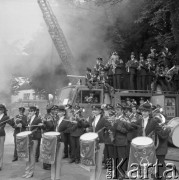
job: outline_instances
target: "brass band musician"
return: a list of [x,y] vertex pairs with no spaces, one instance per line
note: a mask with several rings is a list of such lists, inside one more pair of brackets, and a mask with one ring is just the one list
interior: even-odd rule
[[131,54],[131,58],[126,64],[127,71],[129,74],[130,89],[133,90],[135,90],[135,86],[136,82],[135,84],[136,81],[135,81],[138,64],[138,61],[136,60],[133,51]]
[[23,107],[19,107],[19,114],[15,116],[16,117],[12,119],[13,123],[14,133],[13,132],[14,139],[14,143],[15,147],[14,150],[14,154],[12,162],[17,161],[18,159],[17,151],[16,146],[16,135],[21,132],[26,130],[27,122],[27,117],[28,116],[24,115],[25,111],[25,108]]

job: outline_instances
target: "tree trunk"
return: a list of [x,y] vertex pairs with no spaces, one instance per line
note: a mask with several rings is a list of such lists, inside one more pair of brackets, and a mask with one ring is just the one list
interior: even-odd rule
[[178,66],[179,64],[179,0],[170,0],[170,6],[171,18],[172,30],[174,37],[174,38],[176,45],[177,49],[176,50],[176,60],[177,58],[176,62]]

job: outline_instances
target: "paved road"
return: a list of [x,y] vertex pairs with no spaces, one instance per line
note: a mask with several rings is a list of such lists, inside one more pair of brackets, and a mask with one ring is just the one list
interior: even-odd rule
[[[4,164],[3,169],[0,173],[0,180],[22,180],[24,179],[20,177],[23,175],[25,167],[25,161],[17,161],[12,163],[13,153],[14,148],[13,141],[12,129],[8,126],[6,129],[6,138],[5,145]],[[62,175],[61,180],[89,180],[89,172],[83,168],[82,169],[79,165],[73,164],[69,164],[67,160],[63,160],[62,173]],[[42,163],[38,162],[40,163],[37,163],[35,168],[34,177],[30,179],[32,180],[50,180],[50,171],[43,170],[42,167]],[[165,162],[171,162],[175,164],[178,170],[179,170],[179,149],[173,148],[169,148],[169,152],[167,156],[167,161]],[[106,170],[103,170],[100,180],[105,180],[106,178]],[[170,160],[178,160],[178,162],[174,162]]]

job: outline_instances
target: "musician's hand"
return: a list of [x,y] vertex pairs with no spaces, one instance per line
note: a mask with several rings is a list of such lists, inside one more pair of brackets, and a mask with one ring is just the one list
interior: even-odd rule
[[43,126],[44,124],[43,123],[39,123],[38,126]]
[[21,128],[22,126],[22,124],[20,123],[15,126]]
[[90,128],[86,128],[86,132],[90,132]]

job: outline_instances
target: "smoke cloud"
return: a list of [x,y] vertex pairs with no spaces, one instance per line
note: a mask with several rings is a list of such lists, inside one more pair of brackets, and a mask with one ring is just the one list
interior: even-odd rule
[[[50,89],[59,89],[65,85],[66,85],[67,81],[62,65],[60,65],[61,61],[50,37],[39,6],[36,0],[15,0],[17,1],[9,0],[0,0],[0,22],[2,25],[0,31],[0,57],[1,61],[0,82],[1,83],[0,92],[5,92],[10,91],[10,79],[12,75],[19,76],[27,76],[31,78],[36,88],[42,89],[46,88],[51,94]],[[112,50],[112,42],[107,38],[108,27],[113,25],[118,17],[120,16],[124,23],[130,19],[131,13],[128,15],[129,11],[127,8],[128,0],[113,7],[109,5],[101,6],[95,6],[93,1],[81,4],[76,0],[75,1],[69,0],[49,0],[50,4],[67,40],[69,46],[74,57],[74,61],[71,63],[78,72],[79,75],[85,75],[86,67],[94,67],[97,57],[103,57],[105,62],[107,61]]]

